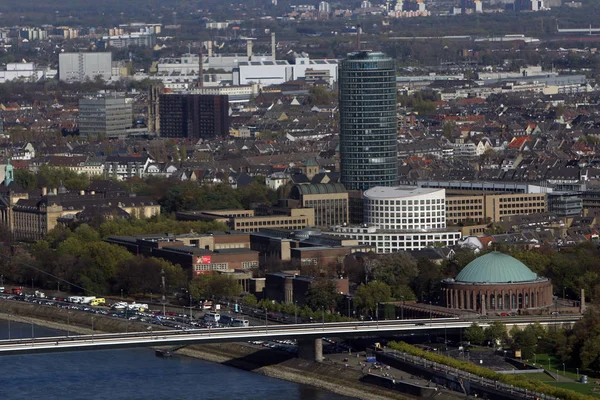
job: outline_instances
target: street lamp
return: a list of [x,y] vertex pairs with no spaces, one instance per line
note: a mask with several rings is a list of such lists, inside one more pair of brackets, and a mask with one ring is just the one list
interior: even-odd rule
[[121,294],[121,300],[123,300],[123,289],[120,290]]
[[265,309],[265,332],[267,331],[268,327],[268,315],[266,307]]
[[297,304],[297,300],[294,301],[294,306],[295,320],[295,324],[299,323],[298,322],[297,315],[297,308],[298,308]]
[[71,336],[70,335],[70,316],[71,312],[69,311],[67,311],[67,323],[68,321],[67,330],[67,337]]
[[322,307],[322,328],[324,332],[324,322],[325,324],[324,317],[325,313],[324,312],[324,307]]
[[577,381],[579,381],[579,368],[576,368],[577,374]]
[[3,279],[4,281],[4,276],[2,275],[0,275],[0,286],[4,286]]
[[433,302],[429,301],[429,305],[430,305],[429,310],[430,318],[428,319],[432,320],[432,303]]
[[405,301],[404,296],[401,296],[402,303],[401,310],[401,320],[405,319],[403,318],[403,314],[405,303]]
[[91,320],[92,332],[92,343],[94,339],[94,320],[96,318],[92,316]]
[[563,369],[563,375],[566,375],[565,363],[562,363]]

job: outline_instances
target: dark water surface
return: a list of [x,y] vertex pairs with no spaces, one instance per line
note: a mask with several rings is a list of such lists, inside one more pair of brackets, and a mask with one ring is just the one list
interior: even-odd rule
[[[7,400],[98,399],[116,400],[157,399],[263,399],[302,400],[306,399],[329,400],[344,400],[349,398],[302,385],[288,382],[221,365],[181,356],[174,356],[170,358],[157,358],[152,349],[125,349],[8,356],[0,356],[0,399]],[[10,322],[10,338],[31,338],[31,325],[22,323]],[[34,325],[34,337],[60,335],[65,333]],[[0,319],[0,339],[9,339],[9,323]]]

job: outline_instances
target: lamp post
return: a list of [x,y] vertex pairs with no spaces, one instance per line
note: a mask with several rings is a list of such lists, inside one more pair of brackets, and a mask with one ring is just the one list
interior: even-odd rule
[[3,279],[4,281],[4,276],[2,275],[0,275],[0,286],[4,286]]
[[376,320],[377,330],[378,328],[378,319],[379,321],[378,315],[379,305],[379,301],[376,306]]
[[577,381],[579,381],[579,368],[576,368],[577,377]]
[[190,310],[189,319],[191,324],[192,320],[193,316],[192,317],[193,309],[193,301],[191,293],[189,293],[190,305]]
[[565,363],[562,363],[563,369],[563,375],[566,375],[566,372]]
[[266,307],[265,309],[265,332],[267,332],[268,328],[268,315]]
[[405,301],[404,296],[401,296],[402,303],[401,310],[401,320],[405,319],[403,317]]
[[432,320],[432,303],[433,302],[429,301],[429,305],[430,305],[429,310],[430,318],[428,319]]
[[325,324],[324,317],[325,313],[324,312],[324,307],[322,307],[322,329],[324,332],[324,322]]
[[165,287],[166,289],[165,282],[165,270],[163,269],[161,269],[161,273],[162,291],[162,295],[163,313],[163,318],[166,314],[165,309],[166,298],[165,293]]
[[294,301],[294,306],[295,320],[295,324],[299,323],[298,322],[297,315],[297,311],[298,307],[297,304],[297,300]]
[[121,294],[121,300],[123,300],[123,289],[120,290]]
[[69,311],[67,311],[67,323],[68,321],[67,328],[67,337],[71,336],[70,335],[70,316],[71,312]]
[[91,320],[92,332],[92,343],[94,339],[94,320],[96,318],[92,316]]

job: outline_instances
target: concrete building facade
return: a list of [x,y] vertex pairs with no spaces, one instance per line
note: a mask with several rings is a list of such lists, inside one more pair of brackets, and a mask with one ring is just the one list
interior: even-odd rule
[[85,137],[91,137],[97,135],[103,135],[107,138],[123,138],[127,136],[127,131],[132,125],[132,104],[124,97],[117,95],[107,95],[96,97],[87,97],[79,100],[79,126],[80,136]]
[[63,53],[59,54],[59,80],[67,82],[82,82],[88,79],[92,80],[99,76],[105,81],[110,81],[112,72],[112,53],[108,52],[91,52],[87,53]]
[[515,215],[525,215],[548,212],[547,199],[547,195],[542,193],[529,194],[527,193],[520,193],[514,194],[500,193],[502,194],[460,195],[451,195],[446,197],[446,218],[450,223],[468,222],[498,222],[504,217]]
[[297,206],[304,208],[310,208],[314,209],[315,221],[314,226],[319,227],[327,227],[335,225],[341,225],[349,223],[349,213],[348,194],[343,185],[338,183],[332,183],[330,184],[304,184],[294,185],[290,192],[289,198],[298,202]]

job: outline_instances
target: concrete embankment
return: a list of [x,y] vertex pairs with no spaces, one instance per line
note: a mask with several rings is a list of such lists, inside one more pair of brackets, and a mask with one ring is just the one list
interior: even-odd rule
[[281,352],[257,348],[243,344],[230,343],[226,345],[212,344],[193,346],[176,351],[178,353],[262,374],[271,377],[293,382],[312,386],[342,395],[359,399],[371,400],[396,399],[406,399],[407,397],[383,388],[358,382],[364,374],[338,366],[302,360]]
[[[177,350],[177,354],[193,357],[258,373],[267,376],[301,384],[308,385],[353,398],[374,400],[395,399],[404,399],[408,398],[384,388],[361,383],[362,373],[338,366],[319,363],[299,359],[289,354],[269,349],[264,349],[240,343],[227,343],[226,345],[216,344],[196,345]],[[113,332],[140,331],[145,330],[146,324],[122,320],[101,315],[17,301],[0,300],[0,318],[21,322],[30,323],[54,329],[81,334],[92,334],[92,316],[95,331]]]

